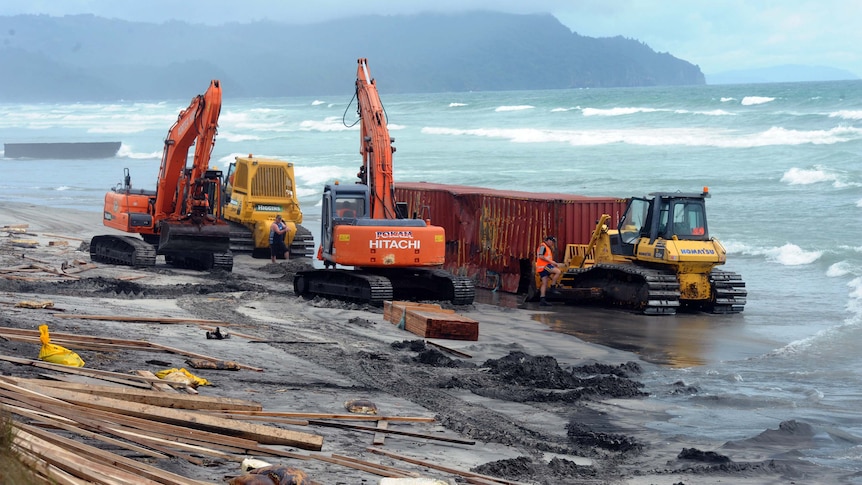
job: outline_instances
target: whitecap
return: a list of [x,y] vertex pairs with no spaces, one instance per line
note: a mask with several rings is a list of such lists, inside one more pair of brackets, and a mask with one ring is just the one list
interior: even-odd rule
[[123,143],[117,153],[117,157],[127,158],[132,159],[157,159],[161,158],[163,151],[141,152],[134,152],[131,147]]
[[667,111],[665,110],[660,110],[653,108],[631,107],[617,107],[606,109],[594,108],[583,108],[581,113],[585,116],[617,116],[634,114],[639,113],[649,113],[659,111]]
[[313,100],[311,104],[312,106],[316,106],[324,104],[326,102],[319,100]]
[[452,102],[447,106],[450,107],[463,107],[468,105],[465,103]]
[[830,265],[826,272],[826,276],[832,278],[845,276],[854,272],[854,268],[852,264],[847,261],[840,261],[831,265]]
[[519,111],[523,110],[534,109],[534,106],[528,105],[514,105],[510,106],[500,106],[495,109],[496,112],[500,112]]
[[727,102],[734,101],[737,99],[733,97],[721,97],[720,100],[723,103]]
[[775,100],[776,98],[772,97],[754,96],[745,96],[740,103],[744,106],[758,105],[767,103]]
[[837,182],[837,176],[822,169],[823,168],[804,169],[793,167],[784,173],[780,181],[792,185],[806,185],[824,182]]
[[323,120],[305,120],[300,123],[300,129],[303,131],[314,131],[327,132],[346,131],[354,129],[359,129],[359,125],[358,123],[352,127],[345,127],[341,117],[327,117]]
[[221,131],[218,135],[218,140],[230,142],[258,141],[262,139],[260,136],[247,134],[237,134]]
[[850,120],[862,120],[862,110],[838,110],[840,111],[833,112],[829,114],[829,117],[845,119]]
[[780,247],[767,250],[766,255],[768,260],[787,266],[793,266],[810,264],[822,257],[823,251],[806,251],[793,243],[788,243]]

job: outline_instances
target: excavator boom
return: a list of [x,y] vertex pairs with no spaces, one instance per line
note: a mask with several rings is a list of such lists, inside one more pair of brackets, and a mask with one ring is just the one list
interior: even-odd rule
[[395,151],[387,126],[387,119],[377,91],[375,80],[371,78],[368,67],[367,59],[361,57],[358,61],[356,84],[357,111],[361,120],[360,139],[360,151],[363,161],[360,173],[360,182],[369,186],[371,192],[370,207],[370,217],[377,219],[396,219],[392,157]]

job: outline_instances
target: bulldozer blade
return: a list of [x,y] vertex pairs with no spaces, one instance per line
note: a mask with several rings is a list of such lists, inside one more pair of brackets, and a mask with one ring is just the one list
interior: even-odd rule
[[163,224],[161,232],[158,251],[162,253],[184,253],[188,252],[223,253],[229,251],[230,243],[230,230],[229,225]]

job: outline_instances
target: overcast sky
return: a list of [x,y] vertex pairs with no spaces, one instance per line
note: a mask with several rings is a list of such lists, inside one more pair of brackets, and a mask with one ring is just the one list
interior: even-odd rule
[[283,0],[0,0],[0,16],[25,13],[55,15],[89,13],[105,17],[148,22],[160,22],[173,19],[214,25],[233,21],[246,22],[265,19],[295,23],[313,22],[363,14],[392,15],[485,9],[510,13],[551,13],[574,32],[591,37],[622,36],[642,41],[658,52],[665,52],[698,65],[706,75],[732,70],[795,64],[832,67],[847,70],[862,78],[862,52],[857,46],[862,45],[862,0],[363,0],[315,0],[305,1]]

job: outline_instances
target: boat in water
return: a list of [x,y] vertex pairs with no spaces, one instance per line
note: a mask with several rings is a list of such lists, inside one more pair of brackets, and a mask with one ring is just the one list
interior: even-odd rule
[[115,157],[121,147],[121,142],[50,142],[46,143],[4,143],[4,158],[47,159],[86,159],[109,158]]

